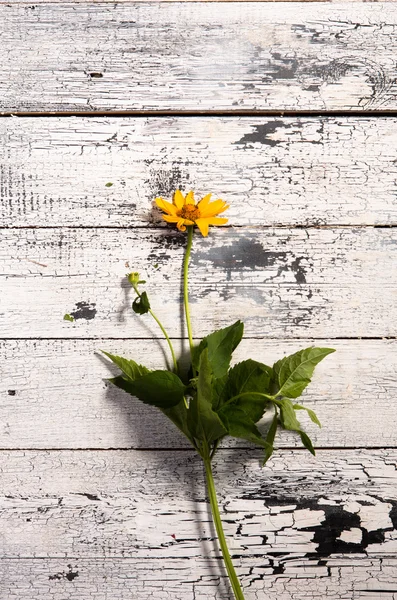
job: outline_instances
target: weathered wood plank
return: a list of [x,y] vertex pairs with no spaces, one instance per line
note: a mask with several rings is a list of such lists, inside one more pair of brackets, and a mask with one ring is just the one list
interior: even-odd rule
[[[199,460],[189,453],[119,452],[11,452],[2,452],[1,460],[0,516],[4,554],[2,590],[12,585],[13,596],[35,599],[40,592],[52,600],[67,592],[69,598],[102,599],[107,597],[168,598],[209,598],[229,598],[203,486],[204,474]],[[279,592],[276,598],[297,600],[304,584],[306,598],[320,597],[353,599],[376,596],[382,590],[390,600],[396,588],[395,572],[397,539],[396,504],[396,451],[372,451],[320,452],[317,460],[303,452],[282,452],[264,470],[260,467],[259,452],[220,452],[215,462],[215,474],[225,526],[236,566],[249,600],[258,598],[266,591]],[[16,573],[16,557],[22,558]],[[31,592],[21,596],[22,589]]]
[[[110,385],[105,385],[104,380],[117,372],[96,354],[100,348],[137,359],[152,368],[164,368],[167,350],[164,344],[146,340],[37,340],[0,342],[0,361],[2,372],[0,383],[0,448],[165,448],[188,447],[188,443],[173,425],[158,411],[139,402]],[[313,382],[307,389],[302,400],[306,406],[315,409],[324,427],[318,430],[302,413],[301,420],[318,447],[342,446],[375,447],[396,445],[397,415],[395,406],[397,361],[397,341],[322,340],[316,344],[336,348],[337,352],[317,367]],[[233,356],[236,362],[251,357],[271,365],[277,359],[317,342],[311,340],[277,341],[273,340],[244,340]],[[294,446],[301,447],[300,438],[285,431],[276,442],[279,447]],[[182,346],[176,342],[178,356]]]
[[0,134],[4,148],[0,162],[0,226],[143,226],[160,221],[157,211],[151,214],[152,200],[160,194],[169,197],[178,186],[186,190],[192,188],[203,194],[212,191],[230,202],[229,219],[233,225],[340,225],[397,224],[396,190],[397,118],[371,118],[363,116],[359,118],[314,117],[174,118],[28,118],[0,120]]
[[[397,231],[389,228],[289,229],[218,229],[207,238],[197,239],[191,262],[191,293],[194,331],[197,337],[240,318],[244,320],[248,337],[317,337],[396,336],[396,329],[393,311],[397,296],[397,273],[396,269]],[[124,275],[130,270],[138,270],[149,282],[148,292],[153,301],[153,309],[159,313],[172,337],[181,337],[180,312],[181,267],[186,236],[173,230],[58,229],[3,230],[0,242],[0,260],[3,266],[1,293],[0,337],[30,337],[151,337],[158,334],[149,316],[139,318],[131,311],[132,289]],[[73,324],[61,321],[65,313],[73,313],[78,320]]]
[[396,41],[397,7],[392,3],[384,4],[260,3],[96,3],[63,3],[26,5],[0,4],[0,15],[2,50],[0,109],[5,112],[34,111],[163,110],[315,110],[396,109]]
[[[130,560],[80,559],[76,561],[66,559],[12,559],[3,561],[0,588],[6,598],[28,598],[32,600],[57,600],[62,597],[71,600],[132,600],[145,600],[149,598],[156,600],[206,600],[211,597],[217,600],[231,600],[225,574],[220,569],[220,561],[215,559],[195,557],[194,561],[176,559],[166,564],[160,559]],[[302,600],[302,589],[305,599],[350,600],[397,600],[396,582],[397,560],[393,557],[370,557],[348,555],[325,560],[285,560],[281,558],[257,558],[241,559],[238,572],[246,591],[246,600],[260,600],[263,596],[283,600]]]

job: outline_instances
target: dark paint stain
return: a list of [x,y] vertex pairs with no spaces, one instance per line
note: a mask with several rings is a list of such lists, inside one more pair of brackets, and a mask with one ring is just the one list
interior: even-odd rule
[[254,126],[254,130],[250,133],[245,135],[238,141],[233,143],[236,145],[246,145],[255,143],[259,143],[273,147],[283,142],[280,140],[275,140],[270,138],[269,136],[275,133],[278,129],[282,128],[286,129],[291,128],[291,125],[286,123],[285,121],[277,120],[273,120],[261,125]]
[[90,500],[95,501],[101,501],[101,498],[100,498],[96,495],[91,494],[87,493],[76,493],[76,495],[84,496],[85,497]]
[[318,85],[312,84],[314,85],[309,85],[305,88],[306,90],[307,91],[318,92],[320,88],[320,85]]
[[73,571],[72,566],[68,565],[69,572],[63,572],[54,574],[49,576],[49,580],[56,580],[67,579],[68,581],[72,581],[79,576],[79,575],[78,571]]
[[[333,554],[367,553],[367,548],[372,544],[382,544],[385,540],[385,532],[397,529],[397,501],[383,500],[393,505],[389,515],[394,527],[382,529],[370,530],[362,526],[359,514],[348,512],[340,505],[325,505],[323,499],[320,505],[315,499],[307,499],[267,497],[266,493],[262,494],[257,492],[253,494],[244,494],[243,500],[256,499],[262,499],[268,507],[279,507],[291,505],[297,507],[290,511],[305,509],[324,512],[324,517],[321,524],[312,526],[299,528],[299,530],[313,532],[312,541],[318,544],[316,551],[307,553],[306,557],[310,559],[329,556]],[[360,529],[362,536],[361,542],[356,543],[343,541],[339,538],[343,532],[353,529]],[[284,553],[269,552],[268,555],[275,556],[281,555]],[[364,501],[357,501],[362,505],[369,505]],[[324,566],[327,561],[321,561]]]
[[80,319],[91,320],[95,318],[97,311],[95,303],[79,302],[76,305],[76,310],[75,310],[69,314],[76,320]]
[[[185,189],[190,176],[182,171],[179,165],[175,165],[170,169],[159,168],[150,170],[150,178],[144,182],[149,185],[152,191],[153,196],[163,196],[167,199],[171,200],[174,192],[179,188],[184,194],[191,190]],[[150,164],[150,160],[145,162]]]
[[318,31],[315,29],[302,24],[293,24],[290,29],[295,33],[298,38],[303,38],[308,39],[310,43],[315,44],[321,44],[330,43],[330,37],[336,37],[336,35],[330,36],[328,32]]
[[[318,91],[319,87],[324,83],[331,84],[338,83],[344,77],[352,73],[364,81],[371,87],[371,91],[365,96],[360,99],[359,104],[361,107],[373,104],[381,99],[394,82],[389,78],[383,68],[376,62],[366,58],[359,58],[348,56],[344,56],[323,64],[311,65],[302,67],[297,74],[298,79],[301,80],[303,87],[311,91]],[[311,81],[304,82],[308,76]]]
[[389,515],[393,525],[394,529],[396,529],[397,531],[397,501],[393,500],[389,500],[389,502],[392,504],[392,508]]
[[271,73],[273,79],[295,79],[297,72],[299,68],[299,63],[297,59],[291,58],[282,58],[281,53],[273,53],[272,58],[279,64],[272,64],[272,68]]
[[16,394],[16,390],[8,390],[8,395],[11,396],[15,396]]
[[103,74],[99,72],[92,72],[88,74],[90,78],[103,78]]
[[276,275],[265,280],[265,282],[275,279],[283,272],[292,272],[298,284],[306,283],[306,272],[301,262],[309,260],[303,256],[293,258],[292,252],[288,251],[272,251],[264,249],[262,245],[256,240],[245,237],[240,237],[230,246],[223,246],[215,248],[208,247],[208,250],[199,249],[193,257],[192,262],[197,265],[204,259],[209,260],[216,266],[226,269],[228,281],[232,280],[232,273],[237,271],[259,269],[265,269],[276,266],[278,270]]
[[186,234],[171,229],[163,231],[158,235],[148,236],[151,243],[151,250],[148,256],[148,262],[154,265],[154,268],[158,269],[160,265],[163,265],[173,258],[173,254],[176,250],[185,248],[186,244]]
[[269,563],[272,568],[273,574],[275,575],[282,574],[285,572],[285,568],[284,564],[280,563],[279,563],[275,565],[273,559],[269,559]]

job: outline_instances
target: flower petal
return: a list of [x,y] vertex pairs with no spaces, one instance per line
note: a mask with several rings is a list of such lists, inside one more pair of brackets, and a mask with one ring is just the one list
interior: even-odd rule
[[163,218],[166,222],[171,223],[178,223],[180,219],[181,218],[176,215],[163,215]]
[[186,226],[184,225],[185,221],[184,219],[180,219],[177,224],[177,226],[178,230],[183,231],[187,230],[186,229]]
[[202,235],[205,237],[208,235],[209,225],[208,219],[200,218],[196,220],[196,224],[198,227]]
[[195,203],[194,197],[194,193],[195,192],[191,191],[186,195],[185,200],[185,204],[189,204],[194,205]]
[[167,201],[162,198],[156,198],[155,202],[160,209],[171,215],[175,215],[177,210],[176,206]]
[[184,206],[185,202],[185,199],[183,195],[180,190],[176,190],[174,194],[173,201],[177,208],[180,209]]
[[208,194],[201,199],[198,204],[198,209],[199,207],[200,211],[205,209],[209,203],[212,193]]
[[227,223],[228,221],[228,219],[227,218],[215,217],[209,217],[211,218],[207,218],[209,225],[223,225]]
[[204,209],[200,209],[201,216],[205,218],[215,216],[228,209],[230,207],[222,200],[219,199],[215,201],[208,204]]

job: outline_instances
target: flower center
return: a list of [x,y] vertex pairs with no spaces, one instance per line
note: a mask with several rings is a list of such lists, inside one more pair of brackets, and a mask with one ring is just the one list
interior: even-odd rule
[[200,212],[197,206],[190,204],[185,204],[181,209],[178,214],[181,218],[186,219],[193,221],[200,217]]

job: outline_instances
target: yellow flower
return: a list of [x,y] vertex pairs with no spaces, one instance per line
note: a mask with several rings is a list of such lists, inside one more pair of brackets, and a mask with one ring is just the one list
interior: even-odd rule
[[177,227],[180,231],[186,231],[186,226],[197,225],[202,235],[207,237],[208,233],[209,225],[222,225],[227,223],[228,219],[218,217],[218,215],[230,207],[222,200],[218,199],[210,203],[211,194],[206,195],[196,204],[194,198],[194,194],[191,190],[185,197],[180,190],[176,190],[173,199],[173,204],[161,198],[156,198],[156,203],[159,208],[164,211],[163,218],[169,223],[176,223]]

